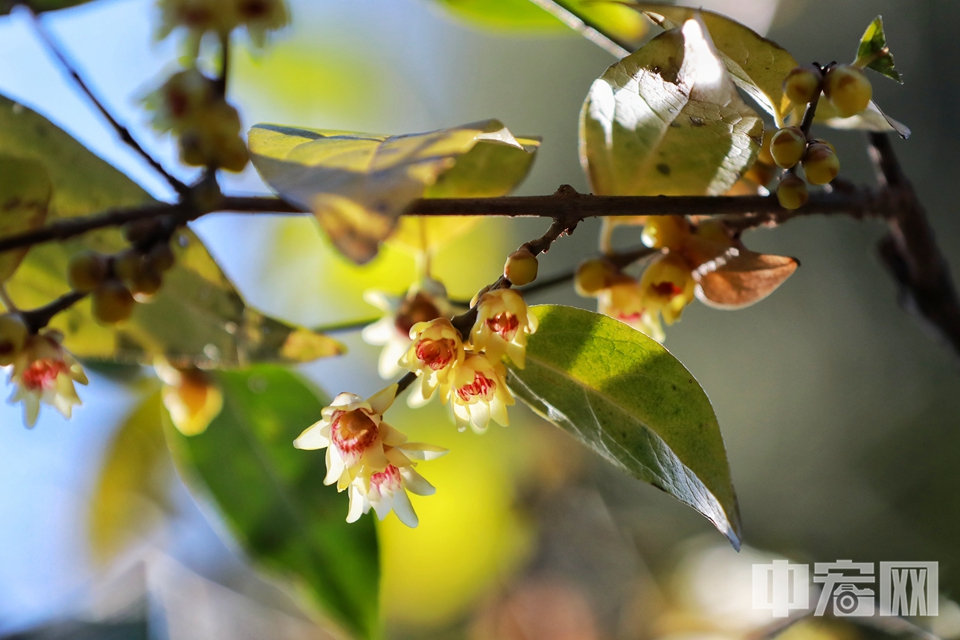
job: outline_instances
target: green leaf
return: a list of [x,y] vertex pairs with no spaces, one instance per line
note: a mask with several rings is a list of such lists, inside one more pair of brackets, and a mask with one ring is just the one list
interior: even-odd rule
[[0,15],[8,14],[16,5],[25,5],[31,8],[35,13],[39,13],[69,8],[90,2],[92,0],[0,0]]
[[580,153],[594,193],[604,195],[720,195],[727,191],[756,158],[762,140],[763,124],[759,116],[742,101],[702,26],[702,22],[688,20],[681,29],[674,29],[661,34],[635,53],[610,67],[592,86],[581,111],[580,126]]
[[[42,227],[46,218],[51,195],[51,183],[43,165],[33,160],[4,155],[0,155],[0,237],[22,233]],[[0,286],[4,283],[15,271],[28,252],[27,248],[0,253]]]
[[[411,203],[430,194],[463,195],[477,193],[503,195],[517,186],[527,174],[539,141],[532,139],[517,140],[498,120],[480,122],[427,133],[394,136],[305,129],[263,124],[255,126],[248,134],[253,163],[265,181],[286,200],[295,205],[314,212],[321,225],[341,252],[357,263],[365,263],[376,255],[378,245],[392,233],[399,217]],[[464,169],[455,169],[461,160],[468,166]]]
[[[198,238],[188,230],[180,231],[176,245],[177,265],[166,275],[163,290],[148,304],[138,305],[131,320],[119,326],[103,327],[92,318],[89,301],[84,301],[56,317],[52,325],[65,333],[65,346],[79,357],[149,363],[158,355],[165,355],[175,366],[238,366],[258,361],[302,362],[343,352],[343,347],[332,339],[268,317],[247,306],[231,282],[226,277]],[[0,95],[0,154],[17,156],[39,163],[46,171],[54,188],[47,220],[93,215],[109,209],[136,206],[155,202],[144,190],[43,116]],[[69,257],[86,249],[111,254],[127,246],[116,229],[88,233],[76,239],[34,246],[8,284],[9,295],[23,308],[40,307],[70,290],[65,277]]]
[[651,3],[624,3],[623,4],[643,13],[661,27],[668,29],[678,27],[699,14],[708,30],[715,46],[735,83],[775,118],[780,126],[789,112],[791,104],[783,92],[782,83],[788,72],[798,65],[794,57],[778,44],[758,34],[751,29],[723,15],[706,10]]
[[873,69],[881,74],[902,84],[902,80],[895,68],[894,58],[887,47],[885,35],[881,16],[877,16],[867,28],[862,37],[858,48],[856,64],[860,65],[866,63],[866,68]]
[[374,518],[368,516],[353,524],[346,524],[347,496],[323,484],[325,465],[323,453],[296,450],[291,443],[308,426],[320,419],[321,408],[328,402],[298,376],[279,367],[261,366],[242,372],[224,372],[218,375],[224,394],[224,410],[202,434],[186,438],[170,425],[166,432],[178,469],[189,486],[212,497],[225,520],[252,558],[270,569],[294,578],[325,612],[357,636],[371,638],[379,635],[378,604],[379,563]]
[[509,386],[514,393],[542,416],[567,431],[618,468],[662,490],[704,515],[739,549],[741,542],[741,527],[739,511],[719,426],[710,402],[698,383],[679,361],[654,340],[623,323],[597,313],[556,305],[531,306],[531,310],[541,323],[528,342],[525,370],[510,366]]
[[[567,26],[529,0],[436,0],[457,17],[476,25],[491,29],[517,31],[564,32]],[[600,3],[593,0],[562,0],[561,5],[587,20],[607,34],[623,42],[633,43],[638,47],[648,25],[637,15],[612,3]]]
[[821,99],[818,103],[814,121],[835,129],[846,130],[862,130],[882,132],[894,131],[903,139],[908,139],[912,132],[907,126],[890,117],[882,111],[875,102],[871,101],[863,112],[847,118],[840,117],[829,100]]
[[88,525],[91,548],[94,558],[101,563],[109,562],[130,543],[149,531],[169,507],[168,499],[172,467],[163,432],[162,413],[159,391],[149,395],[125,421],[116,433],[102,464],[90,508]]

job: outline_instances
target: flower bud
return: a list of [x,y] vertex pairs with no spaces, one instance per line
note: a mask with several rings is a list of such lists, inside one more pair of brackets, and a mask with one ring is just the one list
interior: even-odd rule
[[777,197],[780,204],[783,208],[791,210],[797,209],[807,202],[808,198],[808,191],[805,182],[797,175],[790,173],[783,176],[777,189]]
[[812,144],[808,148],[803,160],[802,165],[806,179],[812,184],[821,185],[831,182],[839,173],[840,164],[836,153],[827,144]]
[[128,319],[132,313],[135,302],[130,292],[123,283],[117,280],[108,280],[93,292],[92,301],[92,313],[97,320],[104,324],[114,324]]
[[796,67],[789,72],[783,82],[783,89],[789,99],[796,105],[808,104],[820,92],[823,79],[822,71],[816,66],[811,64]]
[[514,285],[521,286],[531,283],[536,279],[538,271],[538,259],[525,247],[510,254],[508,257],[504,267],[504,277]]
[[575,275],[574,284],[576,290],[579,295],[586,297],[596,296],[599,292],[607,287],[618,270],[608,261],[603,259],[591,259],[580,264]]
[[789,169],[795,166],[803,157],[807,142],[804,133],[797,127],[788,127],[778,131],[773,137],[771,143],[771,153],[776,164],[783,169]]
[[67,271],[67,280],[73,290],[83,293],[88,293],[94,290],[102,283],[108,272],[108,265],[105,257],[92,251],[85,251],[74,256],[69,260]]
[[841,117],[849,117],[857,114],[866,109],[872,97],[872,85],[862,70],[850,65],[838,65],[828,71],[824,85],[824,93]]

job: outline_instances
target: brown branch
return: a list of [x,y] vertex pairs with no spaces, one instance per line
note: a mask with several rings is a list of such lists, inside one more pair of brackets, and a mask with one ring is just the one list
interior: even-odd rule
[[529,0],[534,4],[552,15],[568,27],[620,60],[629,55],[636,47],[631,43],[620,40],[614,36],[604,33],[601,28],[584,16],[579,14],[562,0]]
[[32,310],[19,312],[22,318],[29,328],[31,332],[35,333],[48,325],[52,318],[59,313],[69,308],[87,296],[89,294],[74,291],[64,295],[50,303],[42,307]]
[[[867,217],[888,217],[895,214],[896,204],[884,190],[854,189],[815,193],[800,210],[782,209],[775,196],[598,196],[578,193],[565,184],[554,195],[487,198],[451,198],[419,199],[403,214],[409,216],[472,216],[545,217],[569,221],[597,217],[625,217],[649,215],[718,215],[731,228],[738,231],[764,226],[775,226],[796,217],[821,214],[843,214],[859,219]],[[201,210],[191,204],[153,203],[137,207],[113,210],[94,216],[58,220],[40,229],[0,238],[0,252],[56,240],[63,240],[102,228],[119,226],[134,220],[170,215],[182,224],[214,212],[301,214],[305,212],[275,197],[245,197],[223,197],[214,210]]]
[[194,209],[185,204],[151,203],[144,206],[112,210],[95,216],[61,219],[42,228],[32,231],[0,238],[0,253],[10,250],[57,240],[64,240],[84,234],[88,232],[109,227],[118,227],[132,221],[168,215],[181,215]]
[[39,16],[27,5],[22,5],[30,17],[33,28],[38,37],[48,50],[56,59],[61,67],[72,79],[114,129],[122,141],[140,156],[182,196],[186,195],[189,191],[189,187],[171,174],[139,144],[127,128],[118,122],[82,78],[74,65],[68,59],[62,48],[46,30]]
[[892,214],[887,219],[890,232],[879,244],[880,257],[900,287],[898,296],[901,306],[921,320],[925,328],[937,338],[952,348],[954,355],[960,358],[960,302],[945,259],[937,246],[933,230],[929,224],[925,211],[896,157],[890,138],[885,133],[868,133],[870,155],[875,167],[880,185],[892,202]]

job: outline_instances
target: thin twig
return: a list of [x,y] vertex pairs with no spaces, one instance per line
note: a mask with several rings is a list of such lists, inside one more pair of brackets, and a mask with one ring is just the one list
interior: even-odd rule
[[182,196],[189,192],[189,187],[171,174],[137,142],[128,129],[116,120],[79,74],[75,65],[70,62],[62,48],[45,28],[40,17],[28,6],[22,5],[31,19],[31,24],[38,37],[59,63],[62,68],[75,82],[117,133],[123,142],[139,155]]
[[228,31],[227,33],[221,34],[220,40],[221,50],[221,67],[215,83],[215,89],[221,98],[226,98],[228,87],[228,80],[230,60],[230,35]]
[[89,294],[74,291],[64,295],[50,303],[42,307],[28,311],[21,311],[20,314],[24,321],[30,329],[34,333],[47,326],[54,316],[69,308],[87,296]]
[[562,0],[529,0],[534,4],[555,17],[568,27],[577,32],[618,59],[626,58],[636,47],[631,43],[622,41],[611,35],[605,33],[594,23],[571,8]]
[[888,219],[890,233],[878,244],[881,258],[900,287],[899,303],[909,312],[918,317],[933,335],[952,348],[954,355],[960,358],[960,302],[945,259],[937,246],[932,228],[911,184],[898,162],[890,138],[886,134],[872,132],[868,135],[870,155],[876,170],[878,180],[894,204],[893,213]]
[[330,334],[347,333],[362,329],[380,320],[380,317],[357,320],[319,326],[312,329],[313,332],[325,334]]
[[[860,219],[867,217],[887,217],[895,215],[896,203],[882,190],[857,189],[815,193],[800,210],[786,210],[780,206],[775,196],[599,196],[577,193],[565,185],[553,195],[486,198],[451,198],[419,199],[403,214],[409,216],[481,216],[562,218],[566,220],[611,217],[631,217],[647,215],[719,215],[722,221],[737,231],[780,224],[796,217],[823,214],[841,214]],[[93,216],[58,220],[38,230],[0,238],[0,252],[56,240],[63,240],[106,227],[120,226],[130,221],[173,214],[181,224],[210,213],[227,212],[262,214],[306,214],[299,209],[276,197],[224,197],[214,210],[202,211],[187,203],[178,204],[158,203],[111,211]]]
[[116,209],[95,216],[61,219],[40,229],[32,231],[0,238],[0,253],[11,250],[57,240],[64,240],[84,234],[88,232],[109,227],[118,227],[133,221],[168,215],[180,215],[194,210],[186,204],[152,203],[136,207]]

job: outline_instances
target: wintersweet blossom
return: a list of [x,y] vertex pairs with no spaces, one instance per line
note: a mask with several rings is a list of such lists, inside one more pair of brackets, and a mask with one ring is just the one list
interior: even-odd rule
[[157,38],[162,39],[178,28],[185,28],[189,35],[190,48],[195,51],[198,46],[200,38],[208,31],[223,35],[242,25],[246,26],[253,42],[258,46],[265,44],[266,32],[283,28],[289,21],[289,14],[285,0],[159,0],[158,4],[161,15],[160,25],[157,32]]
[[668,326],[680,319],[683,309],[694,299],[695,283],[691,274],[692,268],[680,255],[670,253],[661,257],[650,265],[644,272],[639,285],[643,307],[642,330],[655,339],[662,342],[665,336],[660,321],[660,315]]
[[505,366],[498,360],[492,360],[484,354],[471,354],[454,370],[451,398],[459,429],[463,432],[468,424],[478,433],[486,429],[491,418],[502,426],[508,426],[509,422],[507,407],[516,403],[505,383]]
[[397,394],[398,387],[395,383],[377,393],[366,401],[352,393],[340,393],[330,405],[321,411],[322,419],[304,431],[294,442],[295,448],[311,450],[325,448],[327,472],[324,484],[337,484],[338,492],[350,488],[350,507],[348,511],[348,522],[352,522],[373,507],[381,519],[393,508],[408,526],[416,526],[416,518],[404,490],[432,493],[432,487],[413,470],[416,460],[429,460],[447,453],[446,449],[422,443],[408,443],[405,435],[383,421],[383,414],[391,405]]
[[384,317],[364,329],[361,336],[367,343],[384,347],[380,356],[378,370],[383,379],[395,378],[402,370],[399,361],[411,345],[411,329],[418,323],[452,316],[454,311],[447,298],[446,290],[440,282],[429,278],[411,287],[403,298],[390,297],[382,292],[373,290],[365,292],[364,299],[385,313]]
[[471,343],[477,351],[483,350],[492,360],[499,360],[505,353],[517,367],[523,368],[525,364],[525,353],[528,336],[536,331],[538,324],[537,318],[528,312],[528,308],[521,294],[511,289],[500,289],[484,293],[480,298],[478,304],[478,316],[471,333]]
[[442,387],[441,393],[446,395],[454,368],[464,361],[465,353],[460,334],[446,317],[415,324],[410,331],[412,342],[405,354],[400,359],[399,364],[418,375],[418,385],[410,391],[417,394],[426,402],[438,387]]
[[71,418],[73,406],[82,404],[76,392],[74,383],[88,384],[88,380],[80,364],[61,346],[62,334],[56,331],[49,330],[40,334],[30,335],[14,360],[10,380],[17,387],[9,402],[23,402],[25,419],[28,426],[34,426],[37,420],[41,404],[51,405],[66,418]]
[[210,374],[197,368],[176,368],[164,359],[159,358],[154,361],[155,371],[163,383],[161,395],[163,404],[167,408],[173,425],[182,433],[187,436],[197,435],[205,431],[209,425],[221,412],[223,405],[223,395],[216,382]]

